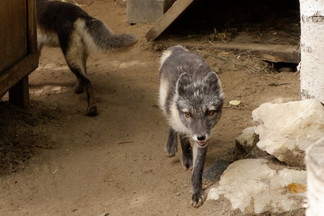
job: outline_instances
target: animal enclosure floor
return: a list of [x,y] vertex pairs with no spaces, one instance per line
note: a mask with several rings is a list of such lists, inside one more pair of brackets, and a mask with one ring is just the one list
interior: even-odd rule
[[[0,215],[16,216],[27,215],[70,215],[110,216],[129,215],[143,216],[160,215],[241,215],[237,210],[233,210],[229,202],[222,199],[215,201],[206,201],[198,210],[190,206],[190,185],[191,171],[183,170],[180,160],[180,151],[174,158],[169,158],[164,150],[168,129],[167,122],[158,107],[158,78],[159,58],[163,50],[169,46],[177,44],[183,44],[203,57],[217,73],[221,80],[225,96],[225,103],[222,118],[214,130],[209,145],[205,170],[219,159],[232,160],[236,137],[245,128],[253,125],[251,112],[264,102],[283,102],[299,99],[299,72],[277,72],[267,63],[249,53],[236,53],[215,49],[208,41],[208,35],[197,36],[193,38],[169,37],[153,43],[146,43],[145,34],[152,25],[140,24],[131,26],[126,23],[126,10],[121,1],[109,0],[75,0],[91,15],[101,19],[116,33],[131,32],[139,38],[139,42],[128,50],[103,54],[92,54],[88,61],[88,75],[94,87],[99,113],[97,117],[88,117],[84,115],[87,103],[85,94],[77,95],[72,91],[77,80],[67,67],[60,49],[44,48],[40,60],[39,68],[30,75],[30,89],[31,107],[27,110],[22,110],[11,107],[4,102],[0,103]],[[229,106],[229,100],[241,100],[240,106]],[[213,183],[205,181],[204,186],[206,193]]]

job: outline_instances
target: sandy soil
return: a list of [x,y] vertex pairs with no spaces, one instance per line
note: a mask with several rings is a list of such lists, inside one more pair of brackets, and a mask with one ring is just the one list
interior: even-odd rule
[[[174,158],[168,158],[164,150],[168,128],[167,124],[157,104],[159,58],[163,49],[171,45],[182,44],[204,57],[219,75],[222,82],[226,99],[222,119],[216,127],[210,142],[205,169],[219,159],[233,160],[234,156],[235,137],[245,128],[252,125],[251,111],[264,102],[299,100],[299,73],[276,72],[266,63],[248,53],[234,53],[214,49],[208,41],[210,36],[188,37],[167,37],[155,43],[147,43],[143,37],[151,25],[145,24],[127,25],[125,7],[120,1],[108,0],[81,0],[78,1],[87,12],[102,20],[113,30],[118,33],[127,32],[134,33],[140,41],[128,51],[103,54],[92,54],[88,61],[88,74],[94,86],[99,112],[97,117],[88,117],[84,115],[86,107],[86,95],[74,95],[75,76],[68,70],[60,49],[44,48],[38,69],[30,75],[30,89],[31,105],[29,109],[23,110],[8,105],[5,96],[0,107],[0,215],[117,215],[240,215],[239,211],[233,211],[226,200],[206,201],[202,207],[195,209],[190,206],[190,182],[191,172],[183,170],[178,153]],[[238,107],[229,106],[228,102],[235,99],[242,101]],[[206,194],[213,183],[205,181]]]

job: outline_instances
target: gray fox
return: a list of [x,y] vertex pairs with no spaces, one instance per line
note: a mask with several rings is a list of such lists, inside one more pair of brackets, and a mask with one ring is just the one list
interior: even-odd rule
[[[220,119],[222,112],[224,97],[221,86],[221,83],[216,74],[202,58],[181,46],[173,46],[163,52],[160,62],[160,69],[159,77],[160,81],[159,98],[159,104],[170,125],[166,148],[169,157],[173,157],[177,151],[178,135],[179,135],[182,151],[182,162],[185,169],[193,168],[191,188],[192,197],[191,202],[194,207],[200,207],[204,201],[204,197],[202,189],[202,176],[207,150],[207,143],[212,129]],[[190,137],[193,141],[193,144],[190,143]]]
[[97,107],[95,101],[93,88],[86,72],[86,62],[90,51],[99,51],[103,52],[115,49],[119,49],[131,46],[137,42],[136,36],[129,34],[115,34],[101,21],[88,15],[86,12],[76,5],[59,1],[37,0],[36,4],[37,12],[37,38],[39,53],[44,45],[55,47],[61,47],[68,66],[77,78],[78,84],[75,89],[75,93],[82,93],[85,89],[88,100],[88,106],[85,114],[89,116],[94,116],[98,114]]

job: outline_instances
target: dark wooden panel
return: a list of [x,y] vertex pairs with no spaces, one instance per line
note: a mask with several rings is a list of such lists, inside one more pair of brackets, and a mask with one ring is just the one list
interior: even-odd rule
[[1,0],[0,3],[0,74],[23,58],[28,53],[27,46],[28,48],[27,41],[27,15],[26,0]]
[[[38,56],[35,54],[33,55],[29,55],[22,60],[18,63],[13,66],[7,71],[2,75],[0,77],[0,98],[4,94],[12,87],[31,72],[37,68],[37,60]],[[25,69],[25,70],[22,69],[26,68]]]
[[0,0],[0,98],[10,89],[9,101],[21,106],[25,106],[28,105],[28,75],[38,67],[38,60],[36,22],[36,0]]
[[16,105],[17,106],[21,107],[25,107],[29,106],[29,97],[28,80],[28,76],[27,76],[22,79],[9,90],[9,102]]

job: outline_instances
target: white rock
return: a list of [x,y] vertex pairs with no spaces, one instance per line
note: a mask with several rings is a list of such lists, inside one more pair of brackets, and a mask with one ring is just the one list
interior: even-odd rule
[[241,134],[236,138],[236,143],[240,144],[247,152],[250,152],[255,146],[258,140],[258,138],[256,138],[255,131],[256,126],[251,126],[253,127],[249,127],[243,130]]
[[256,127],[254,126],[244,129],[242,132],[235,140],[236,144],[240,146],[241,148],[238,147],[238,149],[242,149],[243,148],[246,154],[251,155],[257,157],[262,157],[267,155],[267,152],[260,150],[256,145],[259,140],[259,138],[257,134],[255,132]]
[[233,209],[240,209],[245,214],[256,214],[263,213],[268,211],[274,213],[282,213],[302,208],[303,201],[305,198],[305,192],[294,194],[288,191],[287,186],[292,183],[306,184],[306,171],[289,169],[273,164],[269,161],[264,159],[246,159],[237,161],[230,165],[221,178],[218,187],[212,188],[209,192],[208,199],[217,199],[221,196],[223,196],[231,202]]
[[313,99],[277,104],[271,104],[269,103],[263,104],[252,112],[253,120],[259,124],[255,130],[258,135],[260,140],[257,145],[260,149],[265,151],[274,156],[279,160],[288,164],[288,165],[304,167],[304,163],[305,151],[307,147],[314,143],[322,137],[324,133],[324,109],[321,103]]
[[306,151],[307,176],[307,196],[308,208],[306,212],[306,216],[324,216],[324,205],[323,207],[324,199],[324,156],[323,158],[324,152],[324,138],[316,143],[310,146]]

